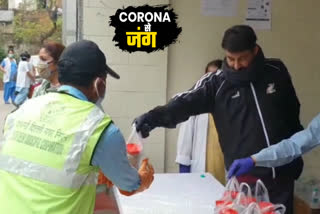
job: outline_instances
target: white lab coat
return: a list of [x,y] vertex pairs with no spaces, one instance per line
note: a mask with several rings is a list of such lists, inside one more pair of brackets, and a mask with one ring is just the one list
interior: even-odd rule
[[207,138],[209,118],[209,114],[205,113],[197,116],[192,116],[186,121],[181,124],[180,127],[177,146],[177,153],[176,162],[180,164],[187,165],[191,165],[191,172],[196,172],[200,173],[205,172],[206,168],[206,156]]
[[[7,56],[4,60],[5,65],[4,70],[6,70],[6,73],[4,73],[3,78],[3,82],[5,83],[10,81],[11,66],[11,62],[9,58]],[[14,60],[13,58],[13,62],[17,62]]]

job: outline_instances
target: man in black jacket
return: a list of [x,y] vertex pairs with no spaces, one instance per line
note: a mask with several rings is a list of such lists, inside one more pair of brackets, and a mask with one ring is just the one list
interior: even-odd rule
[[[226,53],[226,57],[221,70],[207,74],[201,78],[191,90],[179,94],[172,98],[167,105],[159,106],[135,119],[136,129],[141,132],[143,137],[147,137],[152,129],[158,127],[175,128],[177,124],[187,120],[190,116],[205,113],[212,113],[216,124],[222,150],[224,154],[226,167],[229,168],[233,160],[249,156],[269,146],[289,137],[293,134],[303,129],[299,119],[300,106],[289,74],[284,64],[278,59],[266,59],[261,49],[256,43],[257,38],[252,28],[244,25],[230,27],[224,34],[222,46]],[[289,164],[276,168],[257,168],[248,174],[237,179],[250,183],[254,183],[259,178],[263,181],[269,190],[270,198],[273,203],[282,203],[288,208],[286,213],[293,214],[293,202],[294,182],[301,174],[303,167],[303,160],[299,158]]]

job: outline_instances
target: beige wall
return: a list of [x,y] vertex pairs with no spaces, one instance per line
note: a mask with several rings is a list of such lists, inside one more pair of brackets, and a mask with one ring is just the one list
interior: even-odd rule
[[[320,112],[320,62],[318,52],[320,48],[320,32],[319,25],[320,15],[319,11],[320,5],[320,1],[312,0],[297,1],[285,0],[274,0],[272,8],[272,31],[257,31],[258,38],[258,42],[262,47],[266,56],[281,58],[287,66],[292,77],[297,93],[302,105],[301,119],[304,125]],[[168,98],[176,93],[188,89],[203,74],[205,64],[210,60],[224,56],[220,46],[221,39],[225,29],[235,24],[242,24],[245,17],[247,0],[239,0],[238,17],[225,17],[205,16],[201,15],[200,6],[200,0],[171,0],[170,2],[179,16],[179,23],[182,28],[182,33],[179,38],[180,42],[169,47],[168,70]],[[174,162],[176,149],[177,130],[168,130],[166,137],[166,163],[168,171],[174,171],[177,169]],[[318,157],[320,156],[320,149],[319,149],[305,156],[305,175],[313,175],[320,178],[320,166]]]
[[[134,118],[155,106],[166,102],[167,74],[167,49],[160,52],[149,54],[139,52],[131,54],[124,52],[117,48],[112,40],[115,28],[108,26],[109,16],[114,15],[117,9],[128,6],[141,5],[151,2],[139,0],[134,1],[124,0],[84,0],[83,23],[83,38],[93,40],[99,45],[107,56],[107,60],[111,67],[121,75],[120,81],[110,78],[107,82],[107,94],[103,104],[107,113],[111,115],[116,124],[120,127],[125,137],[129,136],[131,129],[131,124]],[[148,156],[153,164],[157,172],[164,172],[164,167],[165,131],[161,128],[152,133],[152,136],[146,140],[145,148],[146,156]],[[167,0],[152,1],[151,5],[158,4],[168,3]]]

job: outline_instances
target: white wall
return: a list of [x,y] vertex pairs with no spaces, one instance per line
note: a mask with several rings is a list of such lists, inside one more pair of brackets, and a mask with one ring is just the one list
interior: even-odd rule
[[17,5],[16,7],[16,0],[9,0],[8,3],[8,7],[9,11],[11,9],[15,9],[19,6]]
[[[122,131],[125,137],[128,137],[131,131],[131,124],[134,118],[155,106],[166,102],[167,74],[167,50],[148,54],[139,52],[130,54],[117,48],[112,40],[115,28],[108,26],[109,16],[114,15],[117,9],[128,6],[141,5],[148,3],[151,4],[158,4],[169,3],[165,0],[146,1],[138,0],[133,1],[125,0],[84,0],[83,23],[83,38],[95,41],[106,54],[108,63],[114,70],[120,74],[121,80],[115,80],[110,77],[107,81],[107,97],[103,103],[106,111],[113,119]],[[148,138],[144,148],[147,156],[149,157],[157,172],[164,172],[164,143],[165,133],[163,129],[158,129],[152,133],[152,137]]]
[[[287,66],[292,77],[299,98],[302,105],[301,119],[304,125],[313,117],[320,112],[320,65],[319,56],[320,42],[319,15],[320,1],[312,0],[297,1],[283,0],[274,0],[272,8],[272,31],[257,31],[258,42],[262,47],[266,56],[281,58]],[[223,56],[223,52],[220,47],[221,39],[225,30],[229,27],[236,24],[242,24],[245,17],[247,0],[239,0],[238,16],[234,17],[226,17],[204,16],[200,14],[200,0],[171,0],[170,2],[176,12],[179,16],[178,20],[183,32],[179,38],[180,42],[169,47],[168,68],[168,98],[176,93],[190,88],[197,79],[203,74],[206,63],[211,60]],[[166,151],[167,169],[170,171],[176,171],[176,166],[174,162],[176,148],[177,130],[168,130],[166,140]],[[318,149],[305,156],[305,175],[310,175],[320,178],[320,165],[318,159],[320,153],[320,149]]]
[[63,30],[62,37],[62,38],[64,45],[68,45],[76,41],[77,41],[77,27],[78,29],[80,28],[81,30],[81,26],[77,26],[79,22],[77,12],[77,3],[81,0],[64,0],[63,3],[63,27],[62,32]]
[[11,9],[19,9],[19,5],[23,3],[26,3],[28,5],[27,10],[35,10],[37,6],[36,1],[34,0],[9,0],[8,3],[8,7],[9,11]]

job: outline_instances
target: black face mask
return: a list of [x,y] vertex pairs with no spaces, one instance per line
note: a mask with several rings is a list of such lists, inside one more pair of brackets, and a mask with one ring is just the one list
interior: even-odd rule
[[259,50],[257,54],[249,66],[250,67],[239,69],[241,70],[234,70],[233,68],[229,67],[225,59],[222,66],[222,70],[224,71],[227,80],[236,85],[246,85],[250,83],[251,82],[255,82],[257,79],[260,71],[262,71],[264,63],[264,55],[261,49],[260,47]]

